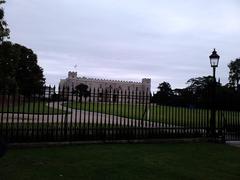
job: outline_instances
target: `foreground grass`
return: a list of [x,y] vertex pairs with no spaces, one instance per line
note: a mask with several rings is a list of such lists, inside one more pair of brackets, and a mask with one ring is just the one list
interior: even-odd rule
[[85,145],[68,147],[29,149],[17,149],[9,150],[6,156],[0,159],[0,167],[1,180],[28,180],[32,179],[36,180],[73,179],[101,179],[118,180],[127,179],[134,180],[145,179],[149,180],[164,179],[209,179],[214,180],[225,179],[229,180],[240,179],[240,149],[220,144],[211,144],[203,143],[199,144],[139,144],[99,145]]

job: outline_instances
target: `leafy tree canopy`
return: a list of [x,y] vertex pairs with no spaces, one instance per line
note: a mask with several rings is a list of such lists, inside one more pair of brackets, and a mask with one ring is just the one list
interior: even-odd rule
[[158,87],[158,93],[168,96],[171,96],[173,93],[171,86],[169,83],[164,81],[165,82],[160,83]]
[[89,97],[90,95],[90,91],[88,91],[88,86],[84,84],[80,83],[82,84],[77,85],[75,88],[75,93],[77,93],[80,97],[84,96],[85,97]]
[[213,81],[213,77],[211,76],[204,76],[202,77],[192,78],[187,81],[187,84],[189,84],[187,87],[188,90],[194,94],[197,94],[202,92],[206,90],[208,90],[212,87]]
[[235,87],[233,88],[237,89],[239,85],[240,75],[240,58],[239,58],[235,59],[236,60],[230,62],[229,66],[228,64],[229,70],[229,83],[230,87]]
[[9,28],[6,27],[8,26],[6,21],[4,19],[4,11],[2,6],[5,2],[4,0],[0,0],[0,43],[2,43],[4,39],[5,38],[9,38],[10,31]]
[[172,95],[173,95],[173,90],[172,92],[171,85],[167,82],[163,82],[159,84],[157,93],[153,95],[152,99],[152,103],[153,102],[160,104],[166,104],[170,103]]
[[43,75],[43,70],[37,63],[37,55],[30,49],[18,44],[13,44],[10,42],[3,42],[0,46],[0,82],[1,88],[12,92],[17,90],[21,93],[27,95],[31,94],[35,91],[37,91],[42,88],[45,82]]

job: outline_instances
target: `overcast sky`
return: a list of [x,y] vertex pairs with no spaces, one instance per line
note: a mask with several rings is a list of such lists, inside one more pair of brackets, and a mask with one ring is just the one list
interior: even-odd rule
[[[69,70],[76,70],[79,76],[94,77],[110,79],[141,81],[141,79],[147,77],[152,79],[152,90],[155,90],[158,84],[164,81],[169,82],[173,88],[179,88],[186,87],[186,82],[189,78],[194,77],[212,75],[212,70],[209,63],[209,57],[214,47],[221,57],[217,75],[224,85],[227,81],[229,71],[227,66],[230,61],[240,56],[240,0],[234,0],[120,0],[15,0],[7,0],[5,7],[5,16],[11,31],[11,41],[22,44],[34,50],[38,57],[40,66],[44,68],[44,73],[48,84],[58,84],[60,79],[66,77]],[[77,63],[77,68],[73,67]]]

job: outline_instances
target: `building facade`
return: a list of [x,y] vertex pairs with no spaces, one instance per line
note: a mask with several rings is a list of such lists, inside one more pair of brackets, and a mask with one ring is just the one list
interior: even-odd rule
[[[83,84],[88,86],[88,90],[93,94],[98,93],[97,98],[98,101],[124,101],[120,97],[120,95],[127,94],[128,94],[128,96],[132,95],[145,94],[149,94],[151,89],[151,79],[147,78],[143,78],[141,82],[126,81],[112,80],[100,79],[81,77],[77,77],[77,72],[70,72],[72,71],[68,72],[68,77],[65,79],[61,79],[59,85],[60,90],[65,88],[69,88],[69,92],[70,91],[74,90],[77,85]],[[127,97],[127,99],[133,98],[131,97]]]

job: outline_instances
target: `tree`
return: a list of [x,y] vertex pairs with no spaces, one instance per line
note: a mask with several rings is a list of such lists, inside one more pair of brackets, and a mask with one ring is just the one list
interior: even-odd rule
[[171,96],[173,93],[171,87],[171,85],[167,82],[163,81],[165,82],[159,84],[158,88],[158,92],[159,92],[167,96]]
[[202,94],[204,92],[211,90],[211,88],[213,84],[213,77],[211,76],[204,76],[202,77],[192,78],[187,81],[188,82],[186,83],[190,85],[186,88],[191,92],[193,93],[191,94],[197,95]]
[[4,11],[2,7],[1,7],[5,2],[4,0],[0,0],[0,45],[4,40],[4,38],[9,38],[10,30],[6,27],[8,26],[6,21],[4,19]]
[[153,98],[153,102],[160,104],[169,104],[171,100],[172,95],[173,97],[173,92],[171,88],[171,85],[167,82],[163,82],[159,84],[157,93],[155,94],[154,94]]
[[230,86],[236,88],[234,89],[238,89],[240,77],[240,58],[235,59],[233,62],[232,60],[228,66],[230,71],[229,72],[229,82]]
[[188,93],[184,95],[188,95],[184,97],[186,98],[189,104],[189,105],[208,106],[212,105],[211,104],[211,98],[208,97],[212,96],[213,90],[214,80],[212,76],[204,76],[202,77],[192,78],[187,81],[187,84],[189,84],[186,88],[186,89]]
[[77,94],[80,98],[80,102],[82,99],[82,97],[86,97],[85,98],[90,96],[90,91],[88,91],[88,86],[84,84],[80,83],[82,84],[80,84],[75,87],[75,92],[74,90],[75,94]]
[[18,89],[21,94],[30,95],[35,92],[41,90],[45,82],[43,74],[43,70],[37,63],[37,55],[30,49],[18,44],[13,44],[10,42],[3,42],[0,46],[0,82],[1,88],[6,90],[10,92],[14,92]]
[[3,89],[8,92],[10,91],[14,93],[17,88],[16,75],[16,69],[18,69],[14,66],[16,66],[14,55],[12,45],[10,42],[5,42],[1,44],[0,45],[0,89]]
[[212,102],[211,102],[214,91],[214,86],[216,86],[216,97],[215,104],[218,108],[219,107],[223,105],[226,98],[227,97],[228,97],[230,90],[226,89],[228,87],[226,86],[222,86],[220,82],[220,80],[214,84],[214,80],[212,76],[204,76],[202,77],[192,78],[187,81],[187,84],[191,84],[185,89],[188,89],[192,94],[192,100],[193,104],[194,104],[201,107],[210,107],[212,104]]

